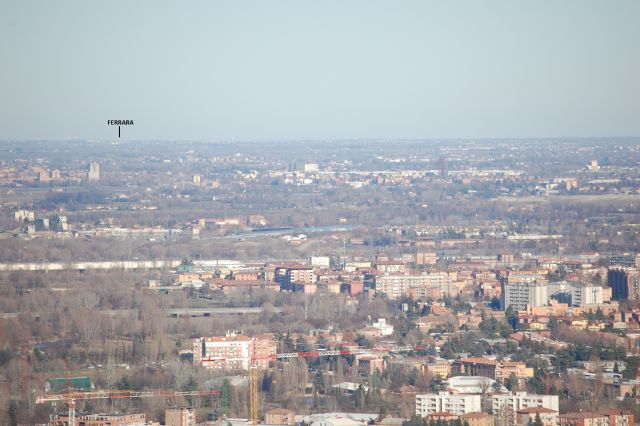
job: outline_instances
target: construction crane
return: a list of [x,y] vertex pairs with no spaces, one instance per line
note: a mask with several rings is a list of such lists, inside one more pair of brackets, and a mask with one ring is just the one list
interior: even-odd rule
[[250,417],[252,426],[257,426],[258,422],[259,412],[259,403],[258,380],[258,367],[254,362],[249,369],[249,382],[250,404]]
[[55,403],[61,401],[66,402],[68,409],[68,426],[75,426],[75,411],[76,401],[87,400],[114,399],[150,398],[163,397],[172,398],[176,397],[216,395],[220,394],[220,390],[192,391],[183,391],[185,392],[159,390],[145,391],[117,390],[104,390],[84,392],[74,392],[69,390],[65,393],[59,394],[51,394],[37,397],[36,403]]
[[[349,349],[278,353],[269,356],[257,357],[252,357],[249,367],[249,383],[250,417],[253,426],[257,426],[259,418],[259,408],[260,404],[258,387],[259,373],[258,360],[283,360],[299,358],[355,355],[366,354],[397,353],[426,349],[425,346],[417,345],[415,346],[381,346],[370,348],[357,347]],[[123,399],[144,398],[165,397],[169,398],[191,396],[199,396],[220,395],[220,390],[196,391],[183,391],[185,392],[159,390],[145,391],[117,390],[105,390],[82,392],[73,391],[70,386],[69,368],[67,365],[67,392],[58,394],[51,394],[37,397],[36,403],[54,403],[64,401],[68,408],[68,426],[75,426],[75,415],[76,401],[108,399]],[[215,358],[220,362],[231,361],[236,359]]]
[[[360,347],[348,349],[336,350],[324,350],[304,352],[298,352],[278,353],[273,355],[260,357],[252,357],[249,367],[249,381],[250,419],[253,426],[257,426],[259,418],[259,395],[258,386],[259,370],[257,362],[260,360],[284,360],[296,358],[322,357],[335,356],[342,356],[366,354],[394,353],[409,352],[416,350],[424,350],[427,346],[419,345],[414,346],[381,346],[370,348],[364,348]],[[226,359],[224,358],[210,359],[221,362],[230,361],[238,361],[242,359],[238,358]],[[255,341],[254,343],[254,355],[255,353]]]

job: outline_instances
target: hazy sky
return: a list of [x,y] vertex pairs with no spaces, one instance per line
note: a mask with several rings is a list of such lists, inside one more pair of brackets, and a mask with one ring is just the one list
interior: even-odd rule
[[640,136],[640,1],[540,0],[407,1],[293,0],[171,2],[159,1],[1,1],[0,6],[0,138],[74,138],[103,139],[117,137],[117,129],[106,127],[107,119],[134,119],[135,127],[122,130],[126,139],[261,139],[284,138],[480,138],[485,137]]

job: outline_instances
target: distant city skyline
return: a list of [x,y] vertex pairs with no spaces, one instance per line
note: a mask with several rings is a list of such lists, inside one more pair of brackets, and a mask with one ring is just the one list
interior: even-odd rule
[[151,1],[96,3],[64,0],[59,2],[5,2],[0,9],[0,122],[0,139],[118,139],[118,126],[107,126],[107,120],[134,120],[135,126],[122,127],[122,139],[167,140],[376,139],[464,139],[640,136],[640,2],[631,0],[610,2],[568,0],[561,2],[462,1],[458,2],[413,1],[397,2],[365,1],[192,2],[187,5]]

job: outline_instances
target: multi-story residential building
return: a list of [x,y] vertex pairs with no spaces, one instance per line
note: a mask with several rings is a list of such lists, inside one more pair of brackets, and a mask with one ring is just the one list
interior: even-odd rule
[[312,266],[297,265],[280,265],[275,268],[274,276],[274,280],[281,285],[282,290],[289,291],[295,291],[292,284],[311,284],[315,282],[315,277]]
[[209,368],[227,370],[248,370],[250,365],[254,362],[259,368],[264,369],[268,368],[270,358],[276,355],[276,345],[272,335],[268,334],[260,335],[252,338],[234,333],[229,333],[225,336],[203,337],[194,339],[193,346],[193,356],[194,364],[204,366]]
[[603,303],[603,288],[599,286],[582,283],[572,283],[571,287],[572,289],[572,298],[571,305],[574,306],[595,305],[599,305]]
[[256,271],[236,271],[238,272],[233,272],[233,280],[238,281],[255,281],[259,280],[260,276],[260,273]]
[[349,262],[345,262],[343,269],[346,272],[355,272],[356,270],[360,270],[364,269],[371,268],[373,262],[369,261],[351,261]]
[[384,357],[378,354],[360,354],[355,357],[356,364],[359,374],[366,376],[371,376],[377,371],[379,375],[384,372],[386,364]]
[[559,416],[559,422],[560,426],[611,426],[609,422],[609,417],[603,414],[590,412],[575,412],[571,413],[566,413]]
[[558,426],[558,411],[543,407],[530,407],[516,411],[516,420],[515,424],[525,426],[531,425],[538,417],[544,426]]
[[469,358],[454,361],[452,365],[452,372],[458,374],[470,376],[480,376],[494,379],[496,375],[496,370],[498,365],[497,361],[485,358],[477,357]]
[[494,394],[492,397],[492,405],[494,414],[498,412],[506,405],[510,412],[516,413],[519,410],[534,407],[542,407],[554,410],[559,412],[559,400],[557,395],[545,395],[529,394],[526,392],[515,392],[511,394]]
[[423,374],[428,378],[432,378],[437,376],[443,379],[448,378],[451,374],[451,364],[446,361],[427,364],[423,364],[422,369]]
[[527,367],[525,362],[513,361],[503,361],[498,364],[495,374],[495,380],[505,385],[507,379],[513,378],[517,380],[519,385],[524,385],[527,380],[533,377],[534,373],[533,368]]
[[377,271],[381,273],[405,273],[405,263],[401,261],[391,260],[377,260],[374,266]]
[[609,268],[607,276],[607,282],[612,291],[612,300],[640,300],[640,271],[635,268]]
[[526,282],[509,282],[502,285],[502,309],[505,310],[509,307],[517,311],[525,310],[527,305],[536,306],[542,306],[548,304],[548,288],[546,283]]
[[351,296],[356,296],[364,291],[364,283],[361,281],[349,281],[351,282],[341,283],[339,288],[339,292],[345,293]]
[[411,288],[419,288],[426,289],[432,287],[438,287],[448,295],[447,287],[451,285],[452,281],[447,272],[435,272],[417,275],[401,274],[385,274],[374,277],[374,286],[376,293],[384,293],[390,299],[397,299],[403,296],[409,296]]
[[481,395],[457,394],[453,394],[449,392],[440,392],[436,394],[422,394],[416,395],[416,415],[424,417],[434,413],[445,412],[451,413],[456,415],[460,415],[468,413],[481,411]]
[[316,268],[326,269],[330,268],[330,260],[331,260],[329,256],[311,256],[307,258],[307,262],[308,266]]
[[264,333],[256,335],[252,338],[254,343],[251,353],[254,358],[254,364],[261,369],[269,369],[270,360],[276,355],[277,348],[274,336],[272,333]]
[[98,181],[100,178],[100,166],[98,162],[94,161],[90,161],[88,170],[87,175],[87,179],[90,181]]
[[294,282],[288,285],[288,291],[304,293],[305,294],[315,294],[317,291],[317,284],[313,283],[300,283]]
[[599,411],[595,413],[591,412],[587,413],[583,412],[575,413],[566,413],[560,415],[560,426],[633,426],[635,423],[635,419],[633,414],[614,409],[612,408],[607,410]]
[[549,298],[553,298],[570,306],[598,305],[603,303],[603,287],[581,282],[577,282],[562,281],[547,284],[548,289],[547,291]]
[[630,413],[625,413],[618,409],[605,409],[600,412],[608,417],[609,421],[609,426],[631,426],[635,425],[635,416]]

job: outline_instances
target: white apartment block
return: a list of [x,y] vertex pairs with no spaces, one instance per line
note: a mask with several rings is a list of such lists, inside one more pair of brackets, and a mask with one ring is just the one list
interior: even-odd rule
[[525,310],[527,305],[536,306],[544,306],[548,304],[550,298],[553,297],[563,302],[569,303],[573,306],[596,305],[603,303],[603,291],[602,287],[578,282],[570,282],[565,281],[550,283],[518,282],[508,283],[503,286],[503,308],[505,309],[510,306],[516,311]]
[[572,306],[595,305],[599,305],[603,303],[603,288],[599,286],[589,285],[573,285],[572,300]]
[[193,339],[193,359],[194,365],[201,365],[208,368],[223,370],[247,370],[253,361],[261,369],[265,369],[269,367],[269,360],[275,356],[276,352],[276,345],[272,335],[267,333],[253,337],[249,337],[231,332],[224,336],[202,337]]
[[22,209],[15,212],[14,211],[14,216],[15,220],[19,222],[23,222],[27,221],[34,222],[35,220],[35,213],[32,211],[26,210],[22,210]]
[[426,417],[431,414],[439,412],[448,412],[456,415],[460,415],[472,412],[477,412],[481,411],[481,395],[459,394],[453,394],[445,391],[437,394],[422,394],[416,395],[416,415]]
[[512,413],[525,408],[541,407],[559,411],[559,400],[557,395],[545,395],[529,394],[526,392],[517,392],[510,394],[494,394],[492,397],[492,407],[494,413],[498,413],[506,404]]
[[527,305],[536,306],[545,306],[548,302],[548,288],[546,283],[513,282],[515,283],[508,283],[503,286],[503,309],[507,309],[510,305],[515,311],[525,310]]
[[328,256],[311,256],[307,258],[307,263],[310,267],[326,269],[330,268],[330,257]]
[[580,282],[568,282],[565,281],[561,282],[548,284],[548,291],[549,297],[562,293],[567,296],[570,296],[571,302],[571,306],[598,305],[603,303],[603,291],[602,287]]
[[375,287],[376,293],[384,293],[390,299],[397,299],[405,295],[409,295],[409,289],[414,288],[441,287],[445,287],[451,284],[452,280],[446,272],[436,272],[438,273],[415,275],[385,274],[375,277]]
[[250,338],[243,336],[233,335],[198,338],[194,339],[194,364],[200,364],[208,368],[221,369],[237,369],[248,370],[250,363],[250,351],[253,343]]

